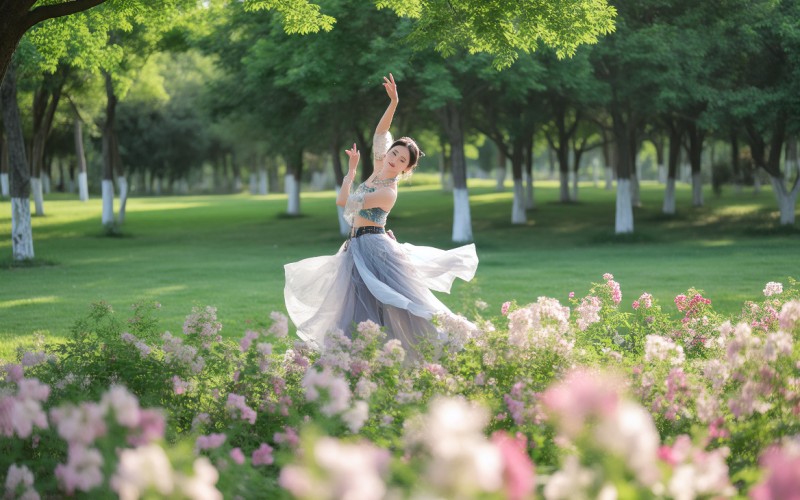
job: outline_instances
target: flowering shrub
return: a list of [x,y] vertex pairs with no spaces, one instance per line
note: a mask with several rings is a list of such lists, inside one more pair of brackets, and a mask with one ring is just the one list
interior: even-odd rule
[[136,304],[125,321],[108,304],[95,303],[62,344],[47,344],[43,339],[0,368],[0,468],[4,473],[6,498],[62,497],[295,498],[579,498],[721,498],[749,494],[754,498],[781,498],[797,490],[800,425],[800,291],[795,281],[766,283],[761,301],[746,302],[740,314],[724,319],[712,310],[712,301],[694,288],[679,295],[665,311],[647,291],[625,304],[621,285],[608,273],[580,299],[570,294],[569,306],[547,296],[522,306],[511,300],[497,307],[475,300],[474,317],[442,314],[435,319],[440,338],[413,347],[391,338],[374,322],[360,323],[352,336],[330,331],[321,354],[290,337],[287,316],[274,311],[261,327],[225,335],[213,307],[194,308],[176,334],[160,328],[157,304]]

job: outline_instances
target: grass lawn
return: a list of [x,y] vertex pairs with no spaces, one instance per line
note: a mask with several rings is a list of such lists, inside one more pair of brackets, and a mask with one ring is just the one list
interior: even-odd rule
[[[106,237],[100,224],[100,199],[82,203],[70,195],[50,195],[45,202],[46,216],[33,218],[36,259],[49,265],[11,268],[10,201],[0,200],[0,357],[10,357],[18,343],[28,343],[34,331],[57,337],[65,335],[76,318],[86,315],[90,303],[104,299],[120,312],[139,300],[156,300],[163,305],[159,314],[163,329],[178,332],[193,306],[214,305],[228,337],[239,338],[249,326],[267,326],[269,311],[283,311],[283,264],[311,256],[335,253],[343,239],[338,233],[333,192],[303,193],[301,218],[285,217],[285,195],[252,196],[248,195],[131,198],[122,237]],[[692,209],[688,185],[678,187],[678,216],[661,215],[663,185],[643,184],[642,207],[635,209],[635,234],[622,236],[613,235],[615,193],[582,184],[579,203],[559,204],[556,182],[536,183],[536,208],[528,213],[528,225],[511,225],[511,191],[495,192],[493,181],[470,180],[472,222],[480,264],[475,281],[469,284],[458,281],[451,295],[439,295],[454,311],[467,311],[477,298],[485,300],[494,315],[503,301],[514,299],[522,305],[546,294],[566,302],[570,290],[581,296],[608,271],[621,283],[625,308],[644,291],[652,293],[668,311],[675,295],[693,287],[703,290],[719,312],[738,313],[743,301],[760,299],[765,282],[799,278],[800,229],[778,227],[777,205],[769,188],[756,195],[750,189],[736,195],[729,187],[720,198],[706,191],[706,207]],[[388,224],[400,241],[451,249],[452,196],[433,184],[401,186],[401,195]]]

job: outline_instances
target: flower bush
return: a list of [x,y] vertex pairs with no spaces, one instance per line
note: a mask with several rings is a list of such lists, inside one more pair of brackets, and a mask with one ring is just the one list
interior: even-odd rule
[[800,347],[800,290],[796,281],[766,283],[761,300],[745,302],[740,314],[722,318],[702,291],[689,289],[664,308],[646,291],[624,303],[622,285],[609,272],[578,299],[572,292],[567,305],[547,296],[522,306],[511,300],[495,307],[476,300],[473,318],[450,314],[434,318],[441,336],[410,353],[372,322],[361,323],[352,336],[330,331],[321,354],[290,336],[288,318],[277,311],[236,338],[224,334],[213,307],[194,308],[176,334],[161,328],[156,303],[135,304],[126,316],[99,302],[74,326],[65,342],[52,345],[41,339],[0,368],[0,464],[7,498],[87,497],[252,498],[660,498],[786,498],[800,487]]

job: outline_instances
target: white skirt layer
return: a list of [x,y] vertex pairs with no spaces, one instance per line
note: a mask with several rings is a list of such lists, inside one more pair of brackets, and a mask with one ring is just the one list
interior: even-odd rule
[[370,320],[384,327],[389,339],[399,339],[411,358],[416,358],[416,345],[423,340],[436,340],[439,334],[430,319],[437,313],[450,311],[430,290],[449,293],[452,284],[456,277],[469,281],[474,277],[478,263],[474,243],[449,250],[399,243],[384,234],[367,234],[350,240],[335,255],[316,257],[285,265],[286,283],[284,293],[289,316],[295,325],[299,336],[319,349],[324,345],[325,334],[338,329],[349,336],[359,322]]

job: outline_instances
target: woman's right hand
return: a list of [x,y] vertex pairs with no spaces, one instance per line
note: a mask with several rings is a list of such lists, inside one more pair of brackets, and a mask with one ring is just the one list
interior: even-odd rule
[[355,178],[356,173],[358,164],[360,159],[360,153],[357,148],[355,142],[351,149],[346,150],[346,153],[349,157],[349,167],[348,176],[351,180]]
[[397,86],[391,73],[389,79],[384,76],[384,80],[383,84],[391,101],[395,103],[399,102],[399,98],[397,88]]

